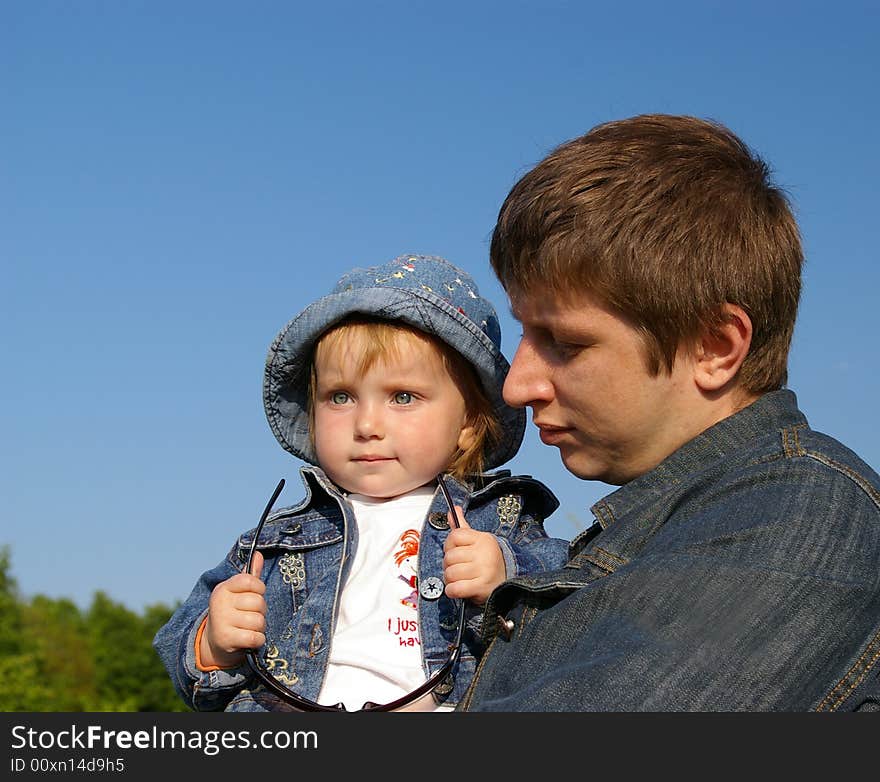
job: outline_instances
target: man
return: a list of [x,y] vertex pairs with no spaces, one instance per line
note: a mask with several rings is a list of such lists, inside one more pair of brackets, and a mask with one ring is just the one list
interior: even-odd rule
[[785,196],[770,183],[767,166],[724,126],[690,117],[654,115],[607,123],[557,148],[516,184],[502,206],[492,239],[490,260],[524,332],[503,391],[508,404],[531,407],[543,443],[556,447],[572,474],[621,486],[592,507],[597,522],[572,542],[568,564],[558,571],[507,581],[490,595],[484,622],[488,649],[460,709],[473,711],[880,710],[880,477],[843,444],[811,430],[786,382],[787,358],[799,300],[802,253],[799,233]]

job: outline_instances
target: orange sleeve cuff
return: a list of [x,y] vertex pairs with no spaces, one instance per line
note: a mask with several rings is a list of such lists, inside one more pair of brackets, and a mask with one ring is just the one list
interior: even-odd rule
[[200,644],[207,620],[207,615],[203,620],[198,628],[195,640],[195,659],[197,669],[203,672],[209,672],[223,670],[221,667],[216,665],[208,666],[203,665],[200,658]]

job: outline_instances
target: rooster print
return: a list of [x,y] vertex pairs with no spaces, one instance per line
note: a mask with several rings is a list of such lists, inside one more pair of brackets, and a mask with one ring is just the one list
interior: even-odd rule
[[417,568],[419,545],[419,532],[415,529],[408,529],[400,537],[400,547],[395,553],[395,562],[401,573],[397,576],[411,588],[411,592],[399,601],[404,605],[417,610],[418,592]]

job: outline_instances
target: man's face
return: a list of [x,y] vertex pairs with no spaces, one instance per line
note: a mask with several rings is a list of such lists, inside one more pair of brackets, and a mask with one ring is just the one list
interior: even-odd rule
[[710,424],[706,403],[693,380],[694,358],[686,351],[679,351],[671,373],[649,374],[643,338],[631,324],[587,294],[561,298],[545,293],[532,295],[523,292],[511,298],[512,312],[522,325],[523,334],[504,387],[504,399],[513,406],[530,406],[543,443],[556,446],[567,469],[579,477],[620,485],[648,471]]

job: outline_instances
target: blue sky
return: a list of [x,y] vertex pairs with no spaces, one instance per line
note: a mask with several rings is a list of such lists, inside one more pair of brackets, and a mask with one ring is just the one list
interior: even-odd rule
[[[289,478],[281,502],[299,499],[298,462],[278,446],[263,416],[260,385],[267,346],[283,324],[351,266],[377,263],[406,252],[439,254],[468,269],[500,311],[508,357],[519,333],[488,265],[488,242],[499,206],[514,181],[556,145],[605,121],[647,112],[688,113],[723,121],[768,161],[794,203],[807,251],[804,287],[789,380],[813,426],[836,436],[879,467],[877,320],[880,267],[877,260],[879,10],[877,3],[745,2],[402,2],[350,3],[17,1],[0,3],[0,370],[3,376],[0,421],[0,544],[10,545],[14,575],[25,595],[68,596],[85,606],[99,588],[132,608],[185,598],[199,574],[222,558],[239,532],[252,526],[279,477]],[[531,429],[511,469],[539,477],[555,489],[562,506],[546,523],[549,533],[570,539],[592,519],[588,507],[612,487],[574,479]]]

